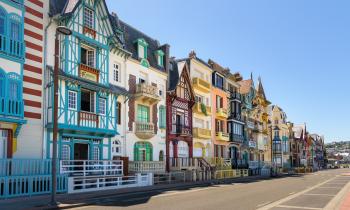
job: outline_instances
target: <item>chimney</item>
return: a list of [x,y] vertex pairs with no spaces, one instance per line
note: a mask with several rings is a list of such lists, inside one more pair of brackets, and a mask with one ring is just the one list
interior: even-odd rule
[[111,15],[116,18],[117,18],[117,14],[115,12],[111,12]]
[[160,48],[164,53],[164,68],[166,73],[168,73],[170,66],[170,46],[169,44],[165,44],[160,47]]

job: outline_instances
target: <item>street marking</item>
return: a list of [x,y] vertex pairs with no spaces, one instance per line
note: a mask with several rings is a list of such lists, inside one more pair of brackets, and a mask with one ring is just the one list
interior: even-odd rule
[[326,194],[315,194],[311,193],[307,193],[303,195],[317,196],[329,196],[333,197],[336,195]]
[[296,193],[297,192],[293,192],[289,193],[289,195],[292,195]]
[[262,207],[272,202],[273,201],[269,201],[264,203],[257,205],[259,206],[255,206],[258,208]]
[[277,207],[287,208],[298,209],[314,210],[320,210],[323,208],[319,208],[307,207],[293,206],[283,205],[278,205]]
[[317,187],[320,188],[326,188],[337,189],[341,189],[343,187]]

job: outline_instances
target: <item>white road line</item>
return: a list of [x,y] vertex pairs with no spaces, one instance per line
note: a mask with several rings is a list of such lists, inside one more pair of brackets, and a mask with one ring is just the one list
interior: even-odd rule
[[311,193],[307,193],[303,195],[317,196],[329,196],[333,197],[336,195],[328,194],[315,194]]
[[341,189],[343,187],[320,187],[322,186],[318,187],[319,188],[326,188],[337,189]]
[[307,207],[293,206],[283,205],[279,205],[276,207],[286,208],[299,209],[314,210],[320,210],[323,208],[319,208]]
[[263,203],[256,206],[258,208],[262,207],[272,202],[273,201],[269,201],[264,203]]
[[292,195],[296,193],[297,192],[293,192],[289,193],[289,195]]

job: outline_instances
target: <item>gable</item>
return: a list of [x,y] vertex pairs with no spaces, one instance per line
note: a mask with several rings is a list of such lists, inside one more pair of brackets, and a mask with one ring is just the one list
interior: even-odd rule
[[177,96],[185,99],[189,101],[194,101],[195,99],[193,90],[189,75],[187,68],[187,65],[184,65],[182,69],[183,69],[180,75],[180,79],[179,80],[176,88],[176,92]]

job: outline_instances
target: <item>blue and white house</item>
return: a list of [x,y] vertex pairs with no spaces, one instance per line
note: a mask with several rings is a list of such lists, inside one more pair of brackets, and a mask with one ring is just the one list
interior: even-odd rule
[[13,154],[16,150],[17,138],[21,130],[22,125],[26,123],[24,116],[23,91],[23,73],[25,45],[24,44],[24,10],[23,0],[14,1],[6,0],[2,0],[0,3],[0,159],[8,158],[12,158]]
[[[123,49],[122,34],[112,20],[104,1],[91,0],[73,1],[51,1],[50,9],[51,21],[48,32],[49,40],[54,40],[55,31],[58,25],[63,25],[72,30],[72,35],[68,36],[59,35],[59,96],[58,125],[59,130],[58,149],[58,155],[60,160],[112,160],[112,140],[118,133],[117,125],[118,119],[118,96],[128,93],[121,87],[110,83],[111,70],[110,65],[110,52],[118,52],[121,57],[127,57],[128,53]],[[51,158],[52,149],[53,88],[52,84],[53,46],[48,46],[47,70],[50,78],[46,89],[47,105],[46,142],[47,146],[46,157]]]

